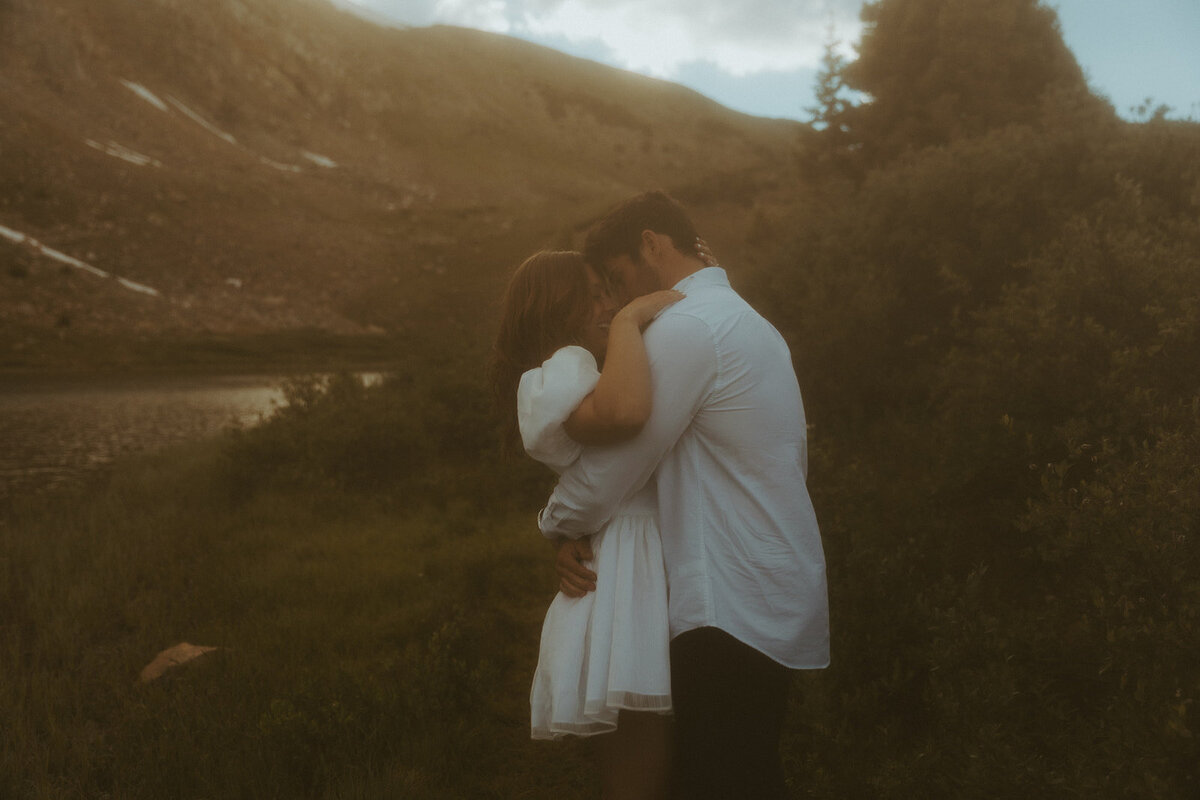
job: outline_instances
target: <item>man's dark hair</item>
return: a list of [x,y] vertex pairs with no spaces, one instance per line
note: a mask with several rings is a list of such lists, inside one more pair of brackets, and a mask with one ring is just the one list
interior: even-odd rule
[[669,236],[676,249],[685,254],[693,253],[693,244],[697,236],[696,229],[679,203],[662,191],[651,191],[636,196],[625,201],[607,213],[588,233],[584,247],[584,256],[589,263],[601,269],[608,260],[624,255],[638,261],[642,230],[648,230]]

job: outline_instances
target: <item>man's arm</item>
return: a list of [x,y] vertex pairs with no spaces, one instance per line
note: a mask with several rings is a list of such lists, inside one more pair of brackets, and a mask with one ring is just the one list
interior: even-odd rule
[[652,408],[650,416],[638,437],[615,446],[586,448],[582,456],[562,475],[546,506],[539,515],[539,527],[546,538],[576,538],[596,532],[608,521],[624,499],[644,486],[662,459],[687,428],[711,391],[716,377],[716,356],[711,334],[703,322],[687,314],[668,312],[646,330],[645,342],[652,380]]

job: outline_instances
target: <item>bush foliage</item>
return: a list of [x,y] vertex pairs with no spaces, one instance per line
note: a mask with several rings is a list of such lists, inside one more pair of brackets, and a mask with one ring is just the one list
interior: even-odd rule
[[[802,193],[795,234],[754,288],[792,343],[815,439],[811,483],[830,561],[834,662],[826,674],[803,679],[800,713],[809,721],[791,731],[817,796],[908,797],[1189,797],[1200,791],[1195,647],[1200,574],[1200,125],[1157,118],[1141,124],[1122,122],[1093,100],[1048,89],[1038,110],[929,142],[894,127],[873,147],[812,139],[812,189]],[[875,7],[871,58],[881,57],[889,28],[905,4],[883,2]],[[900,84],[886,104],[918,119],[925,109],[919,91]],[[907,8],[961,7],[950,0],[929,0]],[[848,123],[884,112],[870,103]],[[863,122],[859,139],[877,134]]]

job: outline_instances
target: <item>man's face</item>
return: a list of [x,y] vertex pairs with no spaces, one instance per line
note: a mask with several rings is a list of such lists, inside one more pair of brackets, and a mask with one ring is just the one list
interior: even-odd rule
[[624,254],[605,261],[605,271],[609,281],[610,288],[618,304],[623,306],[636,297],[656,291],[662,288],[660,279],[651,266],[642,258],[634,259]]

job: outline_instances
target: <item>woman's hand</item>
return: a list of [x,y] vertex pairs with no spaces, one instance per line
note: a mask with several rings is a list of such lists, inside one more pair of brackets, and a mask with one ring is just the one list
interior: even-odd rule
[[718,266],[719,263],[713,255],[705,241],[698,236],[694,245],[697,257],[701,259],[707,267],[711,267]]
[[686,297],[682,292],[671,289],[654,292],[640,296],[631,301],[620,310],[614,318],[614,324],[623,319],[630,321],[637,325],[639,330],[644,330],[660,311]]

